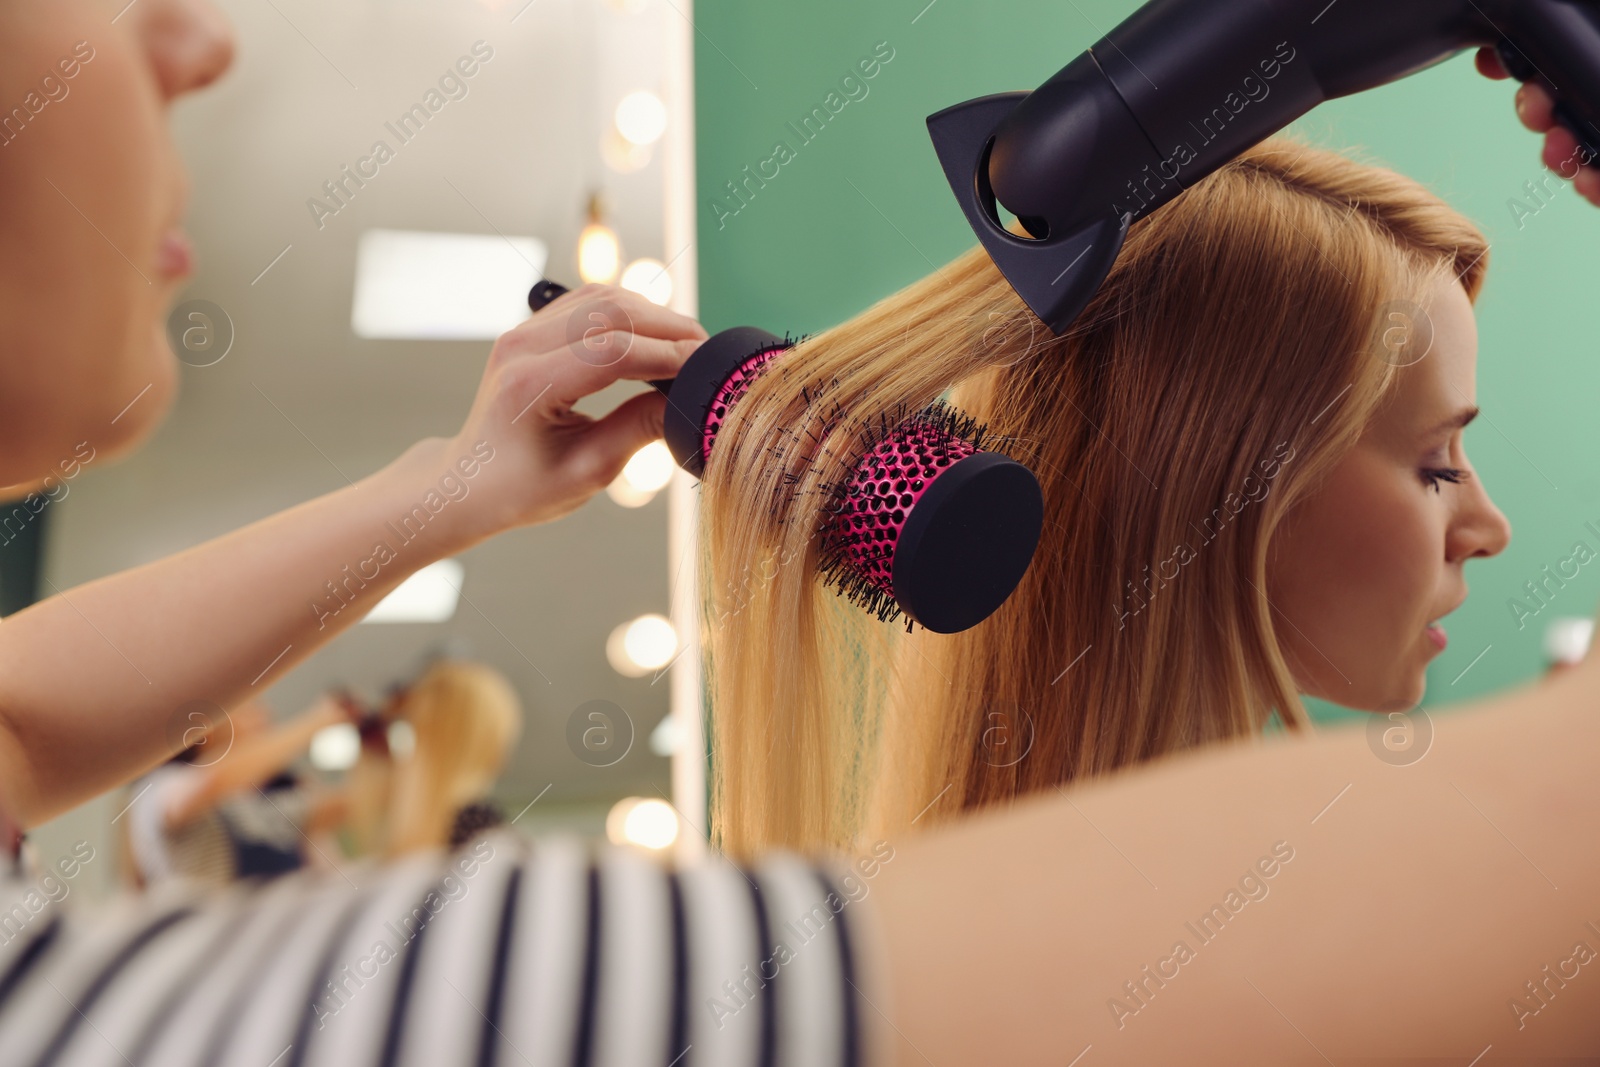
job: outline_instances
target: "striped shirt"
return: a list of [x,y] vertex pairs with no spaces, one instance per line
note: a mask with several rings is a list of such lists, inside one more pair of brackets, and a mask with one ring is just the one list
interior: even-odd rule
[[42,894],[37,882],[0,878],[0,882],[0,1067],[63,1065],[297,1067],[491,1067],[867,1067],[873,983],[863,954],[871,932],[863,882],[848,869],[777,852],[747,869],[718,859],[674,869],[636,851],[563,839],[533,841],[500,830],[449,853],[427,853],[384,867],[298,874],[216,893],[177,883],[90,910]]

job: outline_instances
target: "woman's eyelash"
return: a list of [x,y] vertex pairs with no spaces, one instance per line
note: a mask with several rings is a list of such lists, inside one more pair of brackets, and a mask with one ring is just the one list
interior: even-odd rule
[[1470,472],[1464,469],[1456,468],[1430,468],[1422,468],[1420,473],[1426,484],[1432,488],[1436,493],[1440,492],[1439,481],[1447,481],[1453,483],[1459,483],[1470,476]]

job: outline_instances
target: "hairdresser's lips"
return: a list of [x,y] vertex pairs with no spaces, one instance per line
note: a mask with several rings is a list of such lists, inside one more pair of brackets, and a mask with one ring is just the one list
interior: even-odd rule
[[177,279],[186,277],[193,272],[194,252],[192,243],[188,237],[180,228],[174,227],[163,236],[157,250],[155,268],[164,278]]

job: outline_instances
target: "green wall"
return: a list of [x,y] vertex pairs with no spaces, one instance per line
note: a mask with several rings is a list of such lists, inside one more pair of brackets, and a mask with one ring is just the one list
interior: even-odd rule
[[[1140,5],[1124,0],[1011,0],[993,5],[951,0],[861,4],[829,0],[758,4],[703,0],[696,7],[696,105],[701,312],[708,331],[750,322],[781,333],[815,331],[834,325],[976,244],[946,185],[925,129],[926,115],[977,95],[1035,87]],[[1484,412],[1465,435],[1468,455],[1515,530],[1502,556],[1467,563],[1470,598],[1448,623],[1450,647],[1431,664],[1427,705],[1447,704],[1530,678],[1542,668],[1542,627],[1555,615],[1593,616],[1600,577],[1599,555],[1520,628],[1508,602],[1583,541],[1600,555],[1600,538],[1583,527],[1590,519],[1600,529],[1600,450],[1588,428],[1599,419],[1600,363],[1582,312],[1599,297],[1590,253],[1600,214],[1540,165],[1539,140],[1516,122],[1511,103],[1514,83],[1484,80],[1466,53],[1398,84],[1324,105],[1294,127],[1324,145],[1349,150],[1422,181],[1482,227],[1491,240],[1489,281],[1479,305],[1480,354],[1477,398]],[[826,101],[880,41],[894,54],[808,143],[790,125]],[[778,174],[739,203],[724,184],[741,181],[771,158]],[[1549,178],[1543,206],[1524,188]],[[1526,205],[1520,222],[1511,201]]]

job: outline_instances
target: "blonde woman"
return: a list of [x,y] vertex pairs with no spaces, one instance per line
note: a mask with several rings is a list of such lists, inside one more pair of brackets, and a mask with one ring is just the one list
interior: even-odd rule
[[[1501,552],[1511,529],[1466,460],[1462,431],[1475,412],[1473,303],[1486,277],[1488,243],[1474,226],[1410,178],[1283,138],[1271,138],[1132,226],[1111,275],[1064,337],[1050,335],[979,247],[843,324],[797,346],[733,408],[704,481],[717,817],[724,844],[742,855],[760,846],[844,844],[869,825],[884,834],[1209,742],[1256,737],[1275,716],[1294,733],[1309,729],[1303,693],[1376,713],[1414,708],[1445,635],[1436,624],[1466,597],[1465,561]],[[1043,538],[1020,588],[990,618],[962,634],[906,633],[842,602],[816,575],[816,531],[828,496],[877,412],[930,403],[955,382],[953,402],[1012,440],[1009,450],[1038,474],[1046,503]],[[810,445],[833,417],[825,449]]]
[[386,853],[391,856],[423,849],[459,844],[474,832],[495,824],[485,800],[520,735],[522,723],[521,705],[511,684],[498,672],[483,664],[445,660],[432,665],[402,696],[395,714],[414,728],[416,745],[409,755],[396,759],[390,785],[391,800]]

